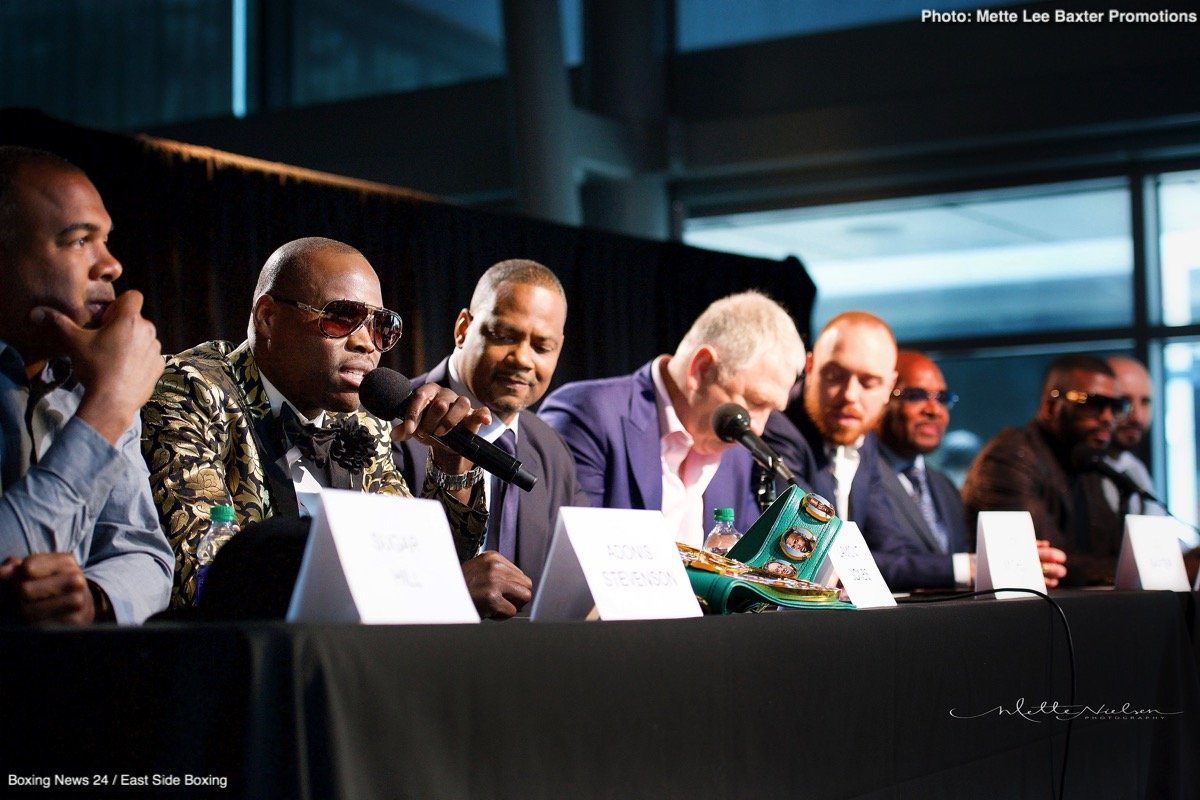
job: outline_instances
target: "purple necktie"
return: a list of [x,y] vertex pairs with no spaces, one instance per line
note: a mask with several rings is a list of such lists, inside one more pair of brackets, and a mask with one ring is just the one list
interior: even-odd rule
[[[517,520],[520,491],[499,478],[491,476],[491,497],[486,548],[495,550],[508,559],[515,562],[516,554]],[[506,429],[494,444],[510,456],[516,457],[516,435],[511,429]]]
[[945,527],[939,519],[935,509],[924,471],[914,464],[902,471],[912,486],[911,495],[940,547],[940,552],[945,553],[949,552],[948,534]]

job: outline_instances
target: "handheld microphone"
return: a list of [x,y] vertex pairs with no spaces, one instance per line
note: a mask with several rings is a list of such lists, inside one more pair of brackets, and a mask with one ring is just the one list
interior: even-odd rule
[[751,421],[746,409],[735,403],[726,403],[719,406],[714,412],[712,418],[713,431],[724,441],[741,444],[748,449],[756,462],[766,470],[797,486],[801,485],[791,470],[777,453],[756,434],[751,429]]
[[1081,443],[1072,450],[1071,458],[1073,466],[1079,471],[1095,471],[1113,481],[1121,495],[1137,495],[1147,501],[1166,507],[1153,493],[1142,488],[1127,474],[1116,469],[1104,460],[1104,451],[1090,446],[1085,443]]
[[[510,456],[494,444],[459,425],[443,436],[433,436],[435,440],[489,472],[527,492],[537,483],[537,477],[523,469],[521,462]],[[413,392],[411,381],[403,375],[391,369],[380,367],[369,372],[363,379],[359,390],[360,400],[364,408],[373,415],[382,419],[391,420],[403,416]]]

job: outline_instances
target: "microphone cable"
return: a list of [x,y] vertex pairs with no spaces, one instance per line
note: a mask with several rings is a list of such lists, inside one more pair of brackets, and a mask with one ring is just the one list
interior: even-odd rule
[[[1034,595],[1046,601],[1057,613],[1065,633],[1069,663],[1069,707],[1074,708],[1076,699],[1076,669],[1075,648],[1069,622],[1061,606],[1045,592],[1024,588],[1002,587],[984,591],[973,591],[926,598],[909,598],[904,601],[904,605],[942,602],[986,596],[993,596],[1000,592],[1018,592]],[[1062,800],[1065,794],[1066,772],[1069,756],[1073,724],[1077,714],[1067,719],[1058,789],[1055,793],[1053,769],[1053,735],[1050,736],[1051,748],[1051,796]],[[1050,671],[1053,675],[1053,640],[1050,644]]]

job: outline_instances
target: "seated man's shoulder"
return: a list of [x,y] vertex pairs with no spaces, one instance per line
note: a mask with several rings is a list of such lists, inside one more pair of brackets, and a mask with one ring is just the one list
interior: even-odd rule
[[559,408],[574,408],[582,410],[610,410],[617,398],[630,392],[633,385],[633,375],[622,375],[613,377],[580,381],[565,384],[547,396],[542,406],[543,411]]
[[230,372],[231,356],[236,347],[230,342],[217,340],[203,343],[168,357],[154,394],[166,391],[180,392],[187,390],[187,385],[198,380],[208,382],[215,382],[221,375]]
[[1033,456],[1032,452],[1038,448],[1038,438],[1031,426],[1003,428],[984,445],[979,454],[978,459],[983,460],[990,459],[1023,458]]
[[532,411],[524,410],[520,413],[520,422],[523,435],[536,451],[546,456],[556,454],[570,458],[570,450],[558,431]]

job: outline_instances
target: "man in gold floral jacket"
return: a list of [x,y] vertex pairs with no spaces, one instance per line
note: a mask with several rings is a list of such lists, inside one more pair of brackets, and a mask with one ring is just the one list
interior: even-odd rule
[[[298,513],[297,491],[322,486],[403,495],[411,493],[391,458],[390,425],[359,410],[358,388],[364,375],[377,366],[382,352],[397,344],[402,329],[399,315],[382,307],[379,279],[365,258],[352,247],[329,239],[303,238],[284,245],[269,257],[258,279],[246,343],[208,342],[170,358],[154,393],[143,410],[143,450],[150,472],[152,493],[177,558],[172,606],[192,604],[196,589],[196,548],[207,527],[212,504],[232,504],[239,526],[278,515]],[[447,513],[472,597],[483,616],[513,616],[530,598],[531,581],[509,561],[493,551],[473,558],[486,529],[486,510],[478,468],[431,439],[462,422],[473,430],[491,421],[487,408],[472,410],[467,400],[435,384],[416,389],[397,434],[430,444],[431,468],[420,494],[440,500]]]

